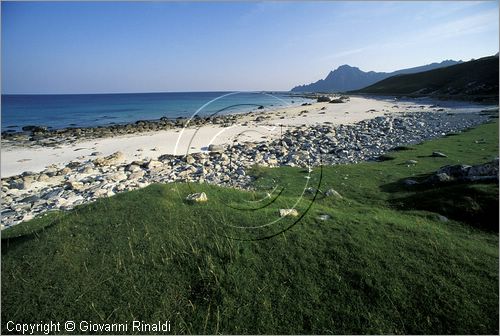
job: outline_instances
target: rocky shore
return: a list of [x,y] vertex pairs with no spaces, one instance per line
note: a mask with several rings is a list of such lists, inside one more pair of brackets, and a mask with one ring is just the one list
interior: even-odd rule
[[[207,183],[248,189],[252,178],[246,174],[248,168],[256,164],[269,167],[286,166],[312,166],[359,162],[366,160],[376,160],[395,147],[413,144],[464,130],[486,122],[492,117],[491,113],[459,113],[413,112],[382,116],[349,125],[332,125],[328,123],[312,126],[302,126],[289,129],[279,139],[240,143],[229,146],[211,145],[208,151],[181,156],[164,155],[151,159],[126,162],[121,151],[105,157],[97,156],[82,162],[74,161],[61,168],[52,166],[39,173],[28,172],[2,179],[3,208],[1,213],[3,229],[51,210],[68,210],[77,205],[91,202],[99,198],[112,196],[117,193],[144,187],[152,183],[183,182]],[[139,126],[145,128],[163,127],[158,123]],[[228,116],[211,122],[227,122],[234,116]],[[128,126],[124,126],[119,130],[126,132]],[[50,141],[44,132],[44,139]]]
[[97,139],[132,134],[160,131],[175,129],[181,129],[187,126],[192,127],[198,127],[202,125],[219,125],[223,127],[227,127],[243,116],[247,116],[253,114],[250,112],[239,115],[220,115],[205,117],[200,117],[196,116],[192,119],[180,118],[173,120],[166,118],[162,118],[158,120],[139,120],[132,124],[117,124],[105,126],[78,128],[80,127],[71,127],[53,130],[43,126],[34,125],[23,127],[23,132],[16,132],[4,131],[1,133],[3,146],[51,146],[55,147],[64,144],[69,144],[88,139]]

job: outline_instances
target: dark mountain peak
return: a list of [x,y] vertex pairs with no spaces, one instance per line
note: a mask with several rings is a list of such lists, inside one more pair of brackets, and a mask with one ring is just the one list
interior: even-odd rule
[[345,64],[340,66],[335,70],[333,72],[347,73],[351,73],[364,72],[357,67],[355,67]]
[[365,72],[356,67],[346,64],[341,65],[336,69],[329,72],[325,79],[322,79],[310,84],[295,87],[290,91],[301,92],[339,92],[355,90],[368,86],[391,76],[402,74],[413,73],[419,72],[452,65],[460,63],[452,60],[446,60],[440,63],[434,63],[423,66],[395,71],[390,73],[369,71],[370,72]]
[[354,77],[359,78],[361,75],[361,77],[366,73],[361,70],[357,67],[350,66],[350,65],[345,64],[340,66],[336,69],[330,72],[327,77],[322,81],[326,82],[331,81],[336,81],[334,80],[339,79],[344,82],[349,81],[348,77]]
[[438,64],[444,65],[446,66],[453,65],[457,64],[462,63],[462,60],[456,61],[449,59],[451,60],[445,60],[440,63],[435,63]]
[[347,70],[354,69],[359,70],[359,68],[351,66],[347,64],[346,64],[339,66],[336,70],[340,71],[343,70]]

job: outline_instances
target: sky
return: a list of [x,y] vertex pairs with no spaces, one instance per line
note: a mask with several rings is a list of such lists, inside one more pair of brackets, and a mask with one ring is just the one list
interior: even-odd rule
[[297,85],[310,83],[325,77],[332,70],[343,64],[356,66],[365,71],[392,71],[449,59],[466,60],[496,54],[499,49],[499,9],[496,1],[400,1],[259,2],[1,2],[1,51],[2,93],[95,93],[193,91],[288,90]]

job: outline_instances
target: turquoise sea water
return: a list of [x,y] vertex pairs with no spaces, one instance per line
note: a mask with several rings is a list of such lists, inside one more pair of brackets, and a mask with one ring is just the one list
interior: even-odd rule
[[141,120],[153,120],[165,117],[172,119],[180,117],[190,117],[198,111],[198,115],[203,116],[214,114],[224,114],[245,112],[256,110],[261,106],[266,110],[292,105],[298,105],[308,100],[291,96],[287,93],[242,92],[235,93],[225,92],[177,92],[172,93],[92,94],[62,95],[2,95],[1,106],[2,110],[1,121],[2,131],[20,131],[23,126],[32,125],[44,126],[55,129],[69,127],[78,127],[101,126],[113,124],[129,123]]

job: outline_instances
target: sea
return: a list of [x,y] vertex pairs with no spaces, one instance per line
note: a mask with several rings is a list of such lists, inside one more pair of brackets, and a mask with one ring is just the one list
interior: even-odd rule
[[1,124],[2,132],[16,132],[21,131],[22,127],[34,125],[55,129],[71,127],[93,127],[132,123],[141,120],[157,120],[161,118],[176,119],[180,117],[189,118],[196,115],[201,116],[242,113],[253,111],[267,111],[284,107],[300,105],[311,100],[286,92],[168,92],[164,93],[134,93],[112,94],[79,94],[1,95]]

